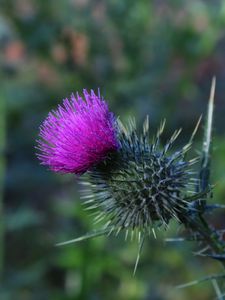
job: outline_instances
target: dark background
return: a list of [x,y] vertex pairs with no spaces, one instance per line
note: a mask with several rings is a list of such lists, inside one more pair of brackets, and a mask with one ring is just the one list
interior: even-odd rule
[[[145,244],[136,276],[132,276],[137,250],[137,243],[124,242],[123,238],[103,237],[60,248],[54,247],[54,243],[76,237],[94,228],[92,218],[83,210],[76,178],[72,175],[61,176],[52,173],[40,165],[35,155],[35,147],[39,126],[49,111],[57,106],[63,98],[69,97],[72,92],[100,88],[112,111],[126,122],[128,115],[135,116],[140,127],[146,115],[150,116],[151,133],[154,133],[162,118],[166,117],[167,123],[164,139],[181,126],[183,130],[177,145],[187,142],[200,115],[206,111],[212,76],[216,75],[217,79],[212,172],[212,180],[216,185],[213,201],[224,203],[225,187],[225,122],[225,1],[209,1],[191,0],[187,1],[113,0],[106,1],[94,0],[47,0],[43,1],[21,0],[0,0],[0,196],[0,202],[5,205],[0,213],[0,267],[2,275],[0,293],[0,300],[47,300],[96,299],[145,300],[210,300],[216,297],[211,282],[202,283],[196,286],[181,290],[174,289],[176,285],[193,280],[202,276],[221,271],[218,263],[196,257],[192,253],[198,249],[194,243],[169,244],[164,242],[165,238],[179,235],[177,224],[172,224],[169,232],[159,231],[157,241],[153,237]],[[210,218],[215,226],[221,229],[224,225],[224,214],[219,212]],[[194,148],[200,151],[203,127],[197,134]]]

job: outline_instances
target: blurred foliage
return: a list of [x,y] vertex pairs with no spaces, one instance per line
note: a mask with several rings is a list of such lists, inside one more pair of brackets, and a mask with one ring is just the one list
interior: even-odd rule
[[[180,143],[187,141],[200,114],[205,113],[212,75],[217,76],[214,153],[213,182],[217,183],[215,190],[215,200],[224,204],[225,188],[225,154],[224,125],[225,103],[224,99],[225,61],[225,2],[221,0],[208,1],[193,0],[187,1],[135,0],[47,0],[43,1],[27,0],[0,0],[0,77],[1,81],[0,104],[0,199],[4,199],[4,218],[1,217],[1,232],[5,231],[4,241],[0,242],[0,254],[4,252],[4,266],[0,289],[0,299],[34,300],[104,299],[184,300],[188,299],[205,300],[215,297],[211,282],[177,291],[173,286],[219,270],[218,263],[199,259],[191,255],[194,245],[186,243],[173,245],[164,243],[163,238],[177,235],[177,225],[173,223],[169,232],[160,232],[157,241],[153,238],[145,245],[136,277],[132,275],[138,245],[119,238],[102,237],[75,245],[60,248],[54,247],[54,243],[78,236],[93,228],[92,219],[83,209],[79,194],[79,187],[74,176],[61,176],[53,174],[40,165],[35,156],[35,143],[39,125],[49,110],[55,107],[63,97],[69,97],[71,93],[86,88],[100,89],[113,111],[125,121],[128,115],[135,115],[140,125],[146,114],[150,115],[152,130],[156,128],[162,118],[168,118],[165,139],[176,127],[184,127]],[[219,214],[212,220],[217,227],[224,227],[224,215]],[[201,149],[200,140],[196,140],[196,149]]]

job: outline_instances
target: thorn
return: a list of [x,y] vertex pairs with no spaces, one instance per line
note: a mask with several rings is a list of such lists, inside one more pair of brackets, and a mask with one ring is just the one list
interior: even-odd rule
[[166,237],[165,242],[182,242],[187,240],[184,238],[167,238]]
[[68,244],[79,242],[85,240],[90,239],[95,237],[104,235],[111,231],[113,229],[115,228],[113,228],[111,229],[104,229],[98,230],[88,233],[83,236],[70,240],[63,242],[62,242],[55,244],[55,246],[59,246],[70,245]]
[[156,232],[155,234],[155,230],[156,229],[152,228],[152,232],[155,239],[157,239]]
[[[213,114],[214,98],[215,94],[216,80],[215,75],[212,80],[211,88],[210,93],[209,102],[208,113],[207,120],[208,124],[207,125],[206,136],[206,140],[204,144],[204,148],[206,149],[203,149],[206,154],[208,155],[209,153],[211,141],[212,130]],[[206,167],[206,165],[203,165],[203,167]]]
[[147,115],[143,125],[143,134],[146,135],[148,133],[149,129],[149,116]]
[[134,277],[138,266],[138,264],[140,259],[140,255],[143,247],[145,237],[145,233],[142,237],[142,238],[139,244],[138,252],[135,265],[133,273],[133,275]]
[[[208,249],[209,251],[209,246],[207,246],[197,252],[193,252],[193,255],[200,256],[205,256],[203,253],[207,251]],[[196,240],[198,240],[197,238]]]
[[209,211],[211,210],[220,208],[221,209],[225,209],[225,205],[223,204],[209,204],[207,205],[206,206],[206,210],[210,210]]
[[225,274],[223,273],[221,274],[215,274],[204,277],[197,280],[192,281],[187,283],[176,286],[177,289],[180,289],[192,286],[200,283],[206,281],[216,279],[220,279],[225,278]]
[[189,141],[189,144],[192,144],[194,138],[197,132],[202,119],[202,115],[200,115],[200,116],[195,127],[193,132]]
[[218,260],[223,261],[225,261],[225,255],[219,254],[198,254],[199,256],[208,257]]

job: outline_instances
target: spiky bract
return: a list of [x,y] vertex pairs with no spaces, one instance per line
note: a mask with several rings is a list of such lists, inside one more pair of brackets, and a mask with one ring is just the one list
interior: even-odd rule
[[105,226],[120,230],[125,229],[132,231],[136,229],[140,232],[149,230],[153,228],[157,225],[163,225],[167,226],[170,219],[175,217],[178,221],[182,218],[182,214],[186,214],[188,207],[188,203],[186,197],[191,184],[190,175],[190,167],[196,160],[189,161],[185,159],[185,153],[190,149],[190,143],[172,154],[168,151],[179,134],[180,130],[175,132],[163,148],[160,146],[159,139],[165,124],[163,121],[156,136],[150,144],[149,138],[149,127],[147,118],[143,127],[143,133],[139,138],[137,134],[134,121],[131,121],[127,129],[119,121],[119,140],[120,146],[116,153],[114,153],[105,161],[97,165],[94,169],[89,172],[89,177],[86,185],[89,187],[84,190],[87,205],[87,209],[93,209],[96,214],[96,221],[105,220]]

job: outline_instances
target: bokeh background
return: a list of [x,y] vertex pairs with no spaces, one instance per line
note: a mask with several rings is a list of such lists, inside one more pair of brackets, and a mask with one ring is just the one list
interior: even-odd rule
[[[164,238],[179,236],[178,226],[173,223],[169,232],[159,231],[157,241],[153,237],[145,244],[136,276],[132,276],[137,250],[136,242],[124,242],[123,238],[101,237],[74,245],[57,248],[54,244],[83,234],[93,228],[92,218],[83,210],[77,181],[73,175],[65,176],[55,175],[40,165],[35,155],[35,147],[39,126],[49,111],[73,92],[86,88],[101,89],[101,93],[109,103],[111,109],[125,121],[129,115],[136,116],[139,127],[148,113],[150,117],[151,129],[153,133],[163,117],[167,119],[165,139],[178,127],[182,127],[183,131],[177,145],[187,141],[199,117],[206,110],[212,76],[216,75],[217,79],[212,172],[212,182],[217,183],[212,201],[224,203],[225,189],[225,36],[225,2],[221,0],[172,0],[168,1],[154,0],[47,0],[43,1],[27,0],[0,0],[0,191],[0,269],[1,273],[0,300],[69,300],[73,299],[108,300],[190,300],[210,300],[216,297],[210,281],[182,290],[174,289],[176,285],[220,271],[219,263],[196,257],[191,253],[198,249],[194,243],[183,243],[171,244],[165,243]],[[224,213],[219,212],[210,217],[213,224],[220,229],[224,227]],[[202,127],[197,135],[194,148],[200,151],[203,132]]]

